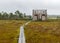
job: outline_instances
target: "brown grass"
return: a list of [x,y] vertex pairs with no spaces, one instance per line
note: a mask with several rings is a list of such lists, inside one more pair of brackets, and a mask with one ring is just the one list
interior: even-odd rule
[[26,43],[60,43],[60,22],[56,21],[57,22],[44,22],[36,21],[38,22],[33,22],[29,23],[26,27],[25,25],[25,33],[26,39]]
[[18,41],[18,39],[20,28],[21,25],[27,21],[21,20],[23,21],[19,20],[0,20],[0,43],[17,43]]

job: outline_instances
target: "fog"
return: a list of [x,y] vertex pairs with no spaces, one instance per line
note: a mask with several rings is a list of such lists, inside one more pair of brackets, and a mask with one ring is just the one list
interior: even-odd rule
[[28,15],[32,15],[32,10],[35,9],[47,9],[47,13],[50,15],[60,15],[60,0],[0,0],[0,13],[1,11],[10,12],[16,12],[14,11],[18,10],[23,13],[26,13]]

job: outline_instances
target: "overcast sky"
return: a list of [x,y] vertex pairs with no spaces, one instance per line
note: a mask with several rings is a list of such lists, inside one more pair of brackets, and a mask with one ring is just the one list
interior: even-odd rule
[[32,10],[35,9],[47,9],[48,14],[50,15],[54,14],[53,15],[55,14],[56,16],[57,14],[60,15],[60,0],[0,0],[0,13],[1,11],[10,12],[16,12],[14,11],[18,10],[23,13],[26,13],[28,15],[32,15]]

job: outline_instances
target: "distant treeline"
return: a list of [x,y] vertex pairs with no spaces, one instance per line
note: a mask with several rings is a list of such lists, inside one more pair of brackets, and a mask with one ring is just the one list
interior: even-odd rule
[[22,13],[18,10],[13,13],[12,12],[10,13],[4,12],[0,12],[0,20],[15,20],[26,19],[32,19],[31,15],[27,15],[24,13],[25,14]]

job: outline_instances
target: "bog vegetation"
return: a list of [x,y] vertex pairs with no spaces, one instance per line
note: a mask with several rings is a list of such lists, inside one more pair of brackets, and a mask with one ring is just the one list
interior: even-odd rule
[[20,20],[16,21],[18,20],[0,20],[0,43],[18,43],[18,39],[19,35],[20,31],[19,33],[20,29],[20,26],[24,24],[23,23],[27,22],[23,20],[22,21]]
[[55,20],[46,22],[36,21],[37,22],[34,21],[30,23],[26,26],[25,27],[25,33],[26,39],[26,43],[60,43],[60,19],[59,21],[57,20],[53,21]]
[[[46,21],[33,21],[27,25],[23,27],[25,27],[25,33],[26,43],[60,43],[60,17],[56,17],[58,18],[53,20],[54,19],[50,19]],[[20,29],[20,26],[24,24],[26,21],[26,19],[30,19],[29,20],[33,18],[29,15],[28,17],[24,12],[24,14],[18,11],[18,10],[14,13],[10,13],[4,12],[0,13],[0,43],[18,43],[18,39],[19,35],[20,31],[19,33]]]

